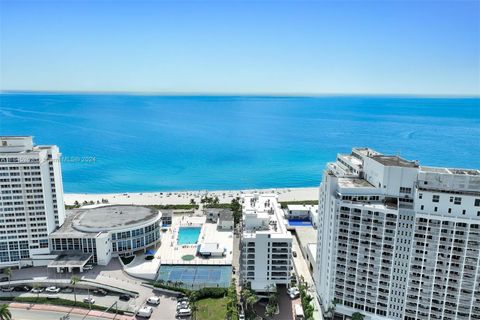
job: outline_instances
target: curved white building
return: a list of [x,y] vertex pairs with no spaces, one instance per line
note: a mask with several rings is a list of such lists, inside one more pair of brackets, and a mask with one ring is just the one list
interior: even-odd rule
[[[141,206],[121,205],[113,205],[87,209],[77,209],[67,212],[66,220],[62,227],[50,235],[50,248],[52,253],[61,255],[76,254],[91,255],[83,265],[89,262],[104,265],[108,264],[112,257],[119,256],[131,256],[136,252],[156,245],[160,240],[161,214],[158,210]],[[59,267],[58,263],[54,263],[55,267]],[[73,267],[82,268],[78,265]]]

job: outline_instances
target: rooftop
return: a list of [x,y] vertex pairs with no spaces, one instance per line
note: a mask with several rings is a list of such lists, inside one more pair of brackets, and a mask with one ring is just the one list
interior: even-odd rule
[[418,168],[419,166],[418,162],[416,161],[411,161],[404,159],[399,156],[379,155],[372,155],[374,156],[370,156],[370,158],[384,165],[385,166],[396,166],[401,167]]
[[88,232],[89,228],[93,231],[100,231],[97,229],[115,229],[127,226],[131,226],[142,223],[155,218],[159,215],[158,211],[156,209],[139,206],[119,205],[112,206],[104,206],[91,209],[87,209],[73,221],[74,228]]
[[233,213],[230,209],[224,209],[220,214],[220,218],[219,216],[220,221],[232,221],[234,220]]
[[349,178],[341,177],[343,178],[338,178],[338,185],[342,188],[374,188],[374,186],[372,185],[367,181],[363,179],[355,178]]

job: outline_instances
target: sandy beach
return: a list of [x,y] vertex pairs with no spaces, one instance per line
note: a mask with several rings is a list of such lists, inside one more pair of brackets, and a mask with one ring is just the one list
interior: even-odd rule
[[77,201],[81,204],[85,201],[89,202],[92,201],[96,203],[104,199],[108,200],[108,204],[123,204],[146,205],[179,204],[189,204],[192,198],[199,204],[202,196],[207,195],[210,197],[218,197],[220,203],[230,203],[233,198],[240,197],[242,194],[255,192],[262,193],[277,193],[280,201],[318,200],[318,187],[307,187],[305,188],[280,188],[258,189],[241,190],[193,191],[154,192],[134,193],[118,193],[96,194],[88,194],[68,193],[64,194],[64,202],[68,205],[72,205]]

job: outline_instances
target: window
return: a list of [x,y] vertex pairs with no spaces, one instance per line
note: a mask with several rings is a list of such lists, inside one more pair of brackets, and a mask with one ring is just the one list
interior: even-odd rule
[[474,206],[480,207],[480,199],[475,199]]
[[423,197],[423,193],[419,193],[419,199],[422,199]]
[[464,209],[462,212],[463,216],[464,215],[466,214],[466,210]]
[[439,195],[433,195],[432,198],[432,202],[434,202],[438,203],[439,201]]
[[424,210],[424,205],[421,205],[421,208],[419,209]]
[[451,213],[452,211],[452,209],[450,207],[448,210],[448,213]]
[[437,212],[438,211],[438,207],[434,207],[434,212]]
[[454,200],[454,204],[458,205],[462,204],[461,203],[462,198],[460,197],[455,197]]

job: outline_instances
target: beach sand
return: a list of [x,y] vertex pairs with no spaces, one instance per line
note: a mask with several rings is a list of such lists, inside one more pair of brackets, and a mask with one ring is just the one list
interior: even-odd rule
[[242,194],[255,192],[262,193],[274,193],[278,194],[279,201],[290,201],[313,200],[318,200],[318,195],[319,191],[318,187],[306,187],[304,188],[280,188],[258,189],[241,190],[193,191],[152,192],[136,193],[85,194],[64,193],[64,202],[68,205],[73,205],[76,200],[81,204],[85,201],[89,202],[92,201],[96,202],[104,199],[108,200],[108,204],[122,204],[145,205],[184,204],[189,204],[192,198],[199,204],[201,197],[207,194],[210,197],[218,196],[220,203],[230,203],[233,198],[240,197]]

